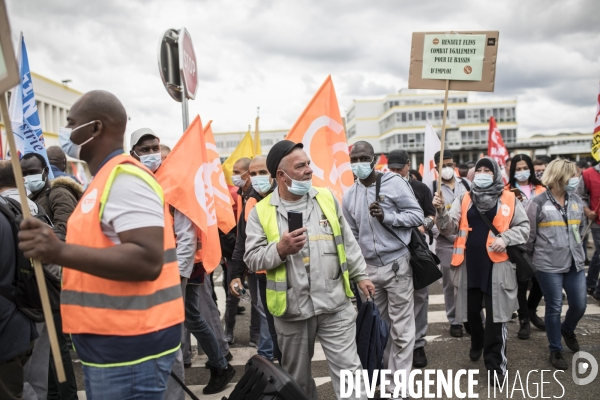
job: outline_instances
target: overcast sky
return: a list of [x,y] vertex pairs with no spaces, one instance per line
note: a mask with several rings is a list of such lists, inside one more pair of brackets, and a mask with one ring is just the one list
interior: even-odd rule
[[198,63],[199,83],[196,100],[190,102],[190,118],[199,113],[205,122],[212,118],[214,132],[245,130],[256,116],[256,107],[260,105],[261,129],[289,129],[328,74],[332,74],[342,113],[349,109],[353,99],[381,97],[407,86],[412,31],[500,30],[495,93],[471,93],[471,100],[518,99],[519,136],[578,131],[592,133],[600,75],[600,0],[580,0],[427,1],[355,0],[182,0],[156,1],[114,0],[92,1],[60,0],[6,0],[15,41],[20,30],[24,33],[32,70],[57,81],[72,79],[70,86],[83,92],[94,89],[104,89],[115,93],[124,104],[130,117],[128,132],[143,127],[150,127],[171,145],[182,134],[181,106],[167,95],[158,72],[157,59],[158,44],[165,30],[185,26],[192,36]]

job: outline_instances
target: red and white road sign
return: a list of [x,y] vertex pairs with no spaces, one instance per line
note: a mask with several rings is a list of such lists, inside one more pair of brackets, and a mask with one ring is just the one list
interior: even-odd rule
[[196,94],[198,84],[197,71],[197,63],[191,37],[185,28],[181,28],[178,39],[179,57],[179,65],[181,72],[182,82],[185,89],[186,98],[194,99]]

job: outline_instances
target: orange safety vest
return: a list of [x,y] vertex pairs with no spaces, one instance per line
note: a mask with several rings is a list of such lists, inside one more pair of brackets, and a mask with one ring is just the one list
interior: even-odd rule
[[542,185],[536,185],[534,189],[534,195],[536,196],[545,192],[546,190],[546,188]]
[[[168,222],[170,215],[168,206],[165,202],[164,253],[164,264],[160,275],[156,280],[133,282],[109,280],[75,270],[65,266],[63,272],[63,285],[61,297],[61,312],[64,332],[74,334],[89,334],[127,336],[134,336],[150,333],[176,325],[184,321],[184,311],[176,253],[173,226]],[[112,247],[116,245],[102,233],[101,218],[112,183],[119,173],[128,173],[142,178],[162,197],[162,190],[150,171],[140,163],[130,156],[124,154],[112,158],[97,173],[86,192],[68,220],[66,242],[70,244],[100,249]]]
[[[461,216],[458,235],[455,239],[451,265],[457,267],[463,263],[468,233],[472,229],[469,227],[467,215],[471,202],[470,193],[466,192],[463,198],[461,206]],[[512,192],[504,190],[500,198],[501,204],[496,215],[493,220],[492,223],[497,229],[501,233],[509,229],[514,214],[516,197]],[[494,262],[502,262],[509,259],[508,255],[505,251],[501,252],[497,252],[491,251],[489,247],[496,238],[496,237],[490,230],[486,245],[489,257]]]
[[[247,201],[246,202],[244,210],[244,218],[246,222],[247,222],[251,212],[258,202],[254,197],[249,197]],[[266,274],[266,270],[259,270],[261,271],[256,271],[257,274]]]
[[[546,190],[546,188],[542,185],[537,185],[533,188],[533,192],[534,196],[536,196],[545,192]],[[510,184],[508,184],[505,186],[505,190],[509,191],[511,188]]]

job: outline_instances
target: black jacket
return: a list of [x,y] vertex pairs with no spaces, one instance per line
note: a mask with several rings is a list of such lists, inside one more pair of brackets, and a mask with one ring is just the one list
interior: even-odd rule
[[[245,209],[248,201],[245,201],[243,207],[237,227],[237,236],[231,262],[229,264],[229,272],[231,279],[239,278],[241,279],[247,267],[243,260],[245,252],[246,230]],[[251,197],[255,199],[259,202],[276,188],[276,184],[275,183],[270,192],[263,197],[253,189],[249,193],[248,199]]]

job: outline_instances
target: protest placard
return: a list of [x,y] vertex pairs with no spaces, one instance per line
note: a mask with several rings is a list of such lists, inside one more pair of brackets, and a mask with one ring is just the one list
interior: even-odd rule
[[[477,31],[475,32],[413,32],[409,76],[409,89],[445,89],[440,155],[444,153],[448,97],[449,90],[477,91],[494,92],[495,72],[499,31]],[[438,192],[441,191],[441,175],[443,163],[438,161]]]

